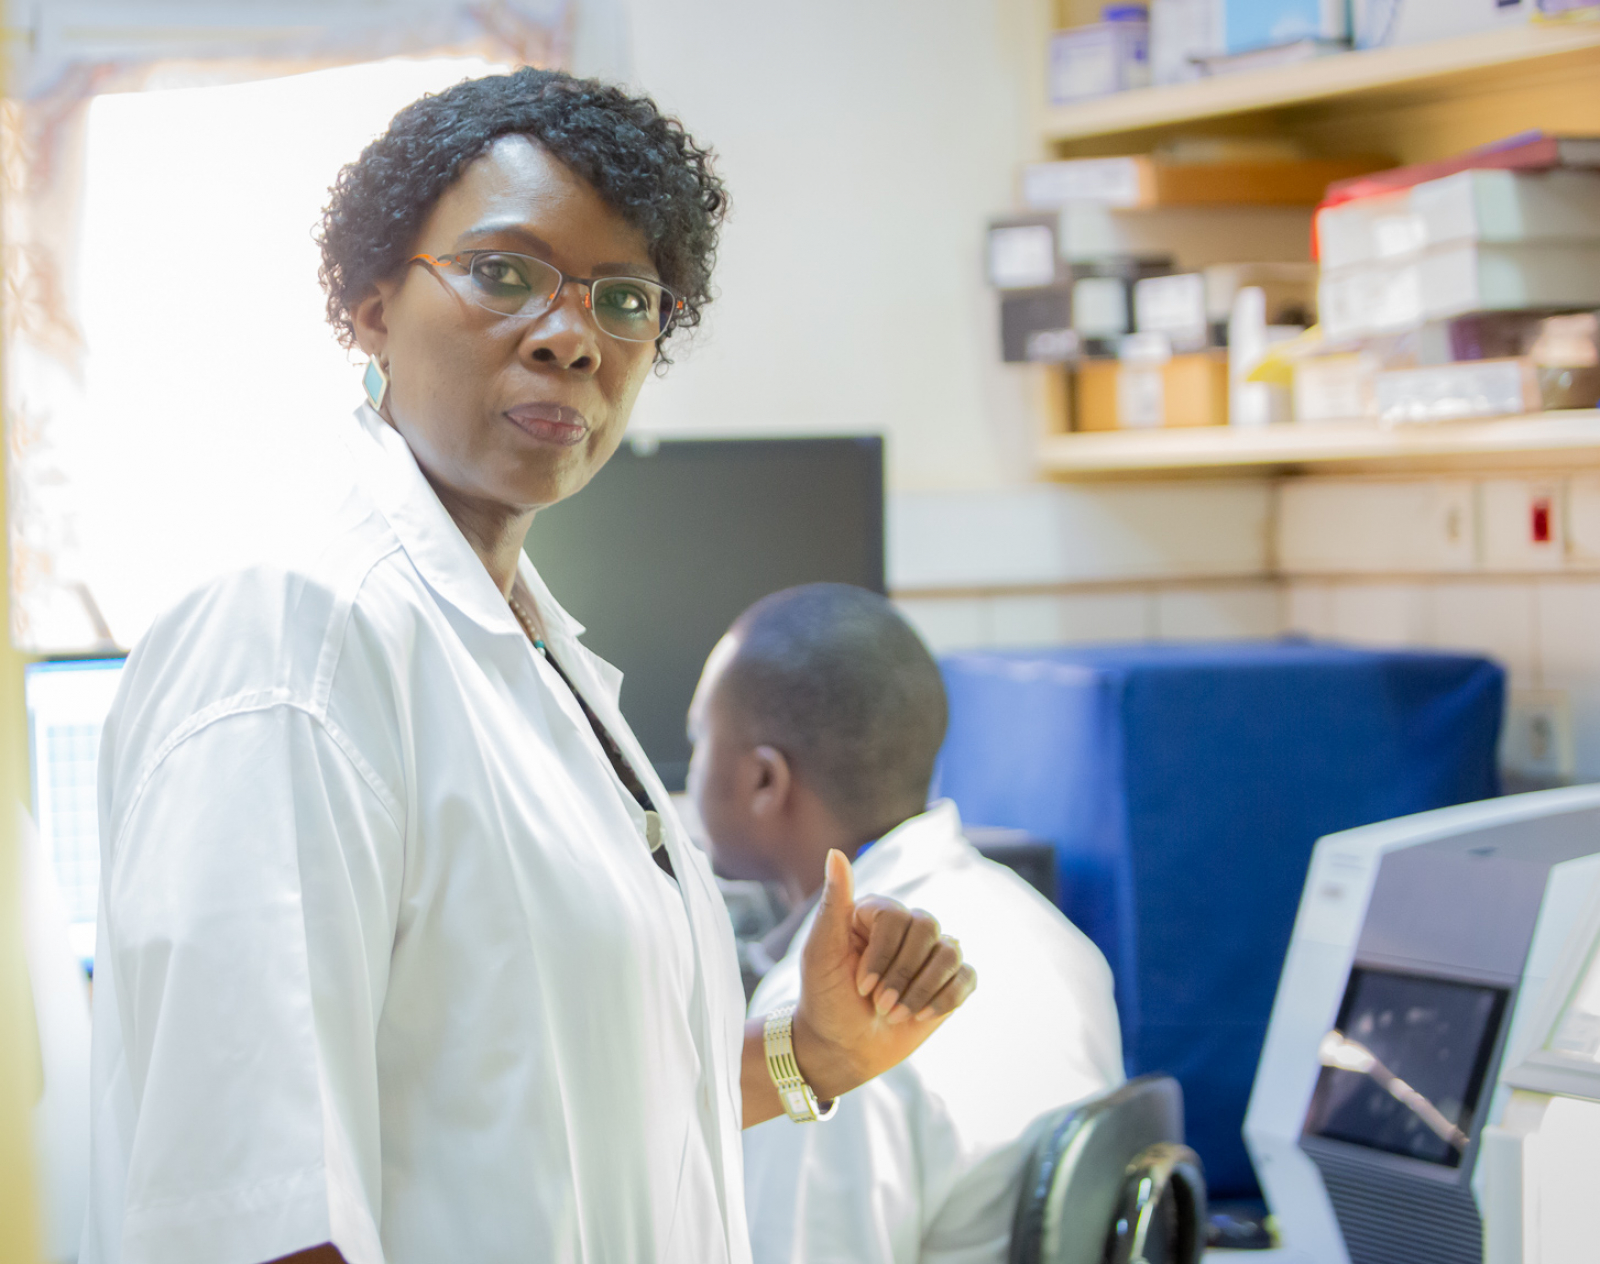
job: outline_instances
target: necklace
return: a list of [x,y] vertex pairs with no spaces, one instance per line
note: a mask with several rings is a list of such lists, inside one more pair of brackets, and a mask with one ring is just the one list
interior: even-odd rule
[[535,625],[532,619],[515,596],[508,597],[511,610],[536,649],[542,652],[546,652],[547,648],[541,637],[537,633]]
[[[623,785],[646,813],[646,841],[653,853],[661,846],[660,823],[648,793],[617,743],[537,633],[532,618],[515,596],[508,596],[508,602],[514,615],[533,644],[572,694]],[[664,866],[670,877],[672,871],[668,860]]]

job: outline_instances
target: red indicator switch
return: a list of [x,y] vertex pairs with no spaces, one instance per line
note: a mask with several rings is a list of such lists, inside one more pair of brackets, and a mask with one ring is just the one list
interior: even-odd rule
[[1551,519],[1551,499],[1547,497],[1538,497],[1533,500],[1531,506],[1531,538],[1534,543],[1548,543],[1552,540]]

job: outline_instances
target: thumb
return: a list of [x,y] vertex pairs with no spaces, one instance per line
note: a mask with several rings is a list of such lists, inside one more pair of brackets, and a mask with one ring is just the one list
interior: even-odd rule
[[830,964],[841,963],[851,951],[851,934],[855,906],[853,896],[853,872],[845,855],[837,849],[829,849],[825,864],[825,880],[815,921],[807,943],[807,952],[820,952],[822,960]]

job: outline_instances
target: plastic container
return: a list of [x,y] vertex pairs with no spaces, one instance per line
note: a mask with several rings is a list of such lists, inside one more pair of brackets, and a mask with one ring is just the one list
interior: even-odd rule
[[1106,5],[1100,23],[1057,31],[1050,38],[1050,101],[1057,106],[1150,85],[1148,9],[1142,4]]

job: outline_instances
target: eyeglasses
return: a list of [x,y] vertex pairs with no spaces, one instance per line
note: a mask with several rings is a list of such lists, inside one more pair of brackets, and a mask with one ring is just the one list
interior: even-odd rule
[[[667,334],[686,304],[658,281],[633,277],[584,278],[568,275],[538,257],[501,251],[474,250],[443,256],[416,254],[407,262],[423,262],[450,279],[460,294],[480,307],[507,316],[534,317],[553,307],[567,282],[583,287],[584,305],[601,331],[624,342],[652,342]],[[448,274],[441,271],[448,266],[460,271]]]

